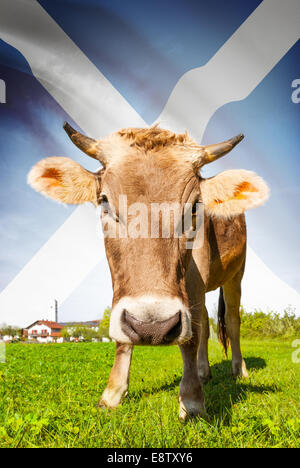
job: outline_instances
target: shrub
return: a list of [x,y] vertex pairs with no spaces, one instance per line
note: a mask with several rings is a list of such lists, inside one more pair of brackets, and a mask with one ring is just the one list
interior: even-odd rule
[[[289,337],[300,336],[300,317],[297,318],[294,311],[291,307],[287,307],[284,311],[283,315],[270,311],[272,312],[265,313],[260,310],[256,310],[253,312],[246,312],[242,305],[240,309],[241,325],[241,336],[249,338],[253,337],[283,337],[287,338]],[[211,333],[217,333],[217,324],[216,313],[214,316],[209,318],[209,322]]]
[[265,313],[260,310],[256,310],[252,313],[246,312],[242,306],[241,309],[241,336],[244,337],[292,337],[300,334],[300,317],[296,317],[294,310],[289,307],[285,309],[283,315],[270,311],[272,312]]

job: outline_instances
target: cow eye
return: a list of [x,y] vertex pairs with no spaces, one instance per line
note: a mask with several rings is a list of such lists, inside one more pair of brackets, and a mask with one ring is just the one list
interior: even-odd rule
[[110,211],[108,200],[107,196],[105,194],[101,194],[99,200],[102,210],[102,214],[108,214]]
[[104,203],[108,203],[108,199],[106,195],[105,194],[101,194],[99,198],[99,200],[100,204]]
[[119,220],[114,208],[110,205],[107,197],[105,194],[101,194],[99,199],[101,207],[102,215],[108,215],[113,219],[118,222]]

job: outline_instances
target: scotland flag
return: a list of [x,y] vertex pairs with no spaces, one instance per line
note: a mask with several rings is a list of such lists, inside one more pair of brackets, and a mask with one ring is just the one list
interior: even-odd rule
[[[241,168],[255,171],[267,181],[272,194],[266,205],[247,214],[248,234],[248,254],[243,286],[242,303],[247,310],[261,309],[281,312],[290,305],[300,315],[299,230],[300,189],[299,180],[300,43],[300,0],[203,1],[199,0],[154,0],[150,2],[109,0],[0,0],[0,165],[1,191],[0,260],[0,322],[23,326],[38,319],[53,319],[50,304],[57,299],[60,321],[98,319],[112,298],[111,280],[94,208],[86,204],[78,208],[56,204],[31,190],[26,181],[30,168],[41,159],[51,156],[68,156],[90,170],[98,170],[97,164],[78,151],[62,131],[62,124],[66,119],[75,127],[97,139],[123,127],[139,127],[159,122],[162,127],[178,132],[188,131],[202,145],[224,140],[242,131],[247,137],[235,152],[206,168],[203,177],[212,176],[225,169]],[[208,296],[208,308],[211,312],[215,301],[214,292]]]

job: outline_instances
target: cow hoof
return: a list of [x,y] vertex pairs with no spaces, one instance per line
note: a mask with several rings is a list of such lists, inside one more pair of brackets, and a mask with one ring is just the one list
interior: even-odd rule
[[105,389],[99,401],[97,406],[100,408],[106,408],[113,409],[119,406],[121,403],[123,399],[127,394],[128,392],[123,390],[119,390]]
[[189,418],[199,416],[203,418],[207,418],[207,415],[204,402],[193,401],[180,398],[179,403],[179,418],[183,421],[187,421]]
[[112,402],[108,401],[102,397],[101,397],[99,401],[98,402],[97,407],[101,409],[115,409],[118,405],[119,407],[120,401],[119,403],[115,402]]
[[107,404],[104,400],[103,401],[101,397],[97,404],[97,408],[104,409],[111,409],[111,407],[107,405]]
[[233,364],[231,373],[234,379],[235,378],[249,378],[249,375],[244,360],[242,360],[242,363]]

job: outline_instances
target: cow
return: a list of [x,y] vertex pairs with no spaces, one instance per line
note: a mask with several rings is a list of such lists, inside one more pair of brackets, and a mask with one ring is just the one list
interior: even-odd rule
[[[105,248],[112,278],[113,300],[110,324],[110,336],[116,343],[115,361],[106,387],[99,402],[100,407],[116,408],[127,394],[133,345],[178,345],[182,354],[183,372],[179,392],[179,417],[184,420],[189,416],[206,415],[202,385],[212,379],[208,358],[209,321],[205,301],[205,293],[220,288],[218,311],[218,335],[226,353],[230,344],[232,352],[232,376],[248,378],[240,346],[240,314],[241,282],[244,271],[246,255],[246,235],[245,210],[257,207],[266,201],[269,195],[269,188],[263,179],[253,172],[246,170],[228,170],[209,178],[202,178],[201,168],[228,153],[244,138],[242,134],[218,144],[199,145],[187,133],[177,134],[156,125],[146,128],[130,128],[122,129],[101,140],[90,138],[73,129],[68,123],[64,123],[64,128],[73,143],[89,156],[99,161],[102,165],[95,174],[67,157],[50,157],[39,161],[29,172],[28,183],[37,191],[59,202],[71,204],[93,203],[96,207],[100,206],[102,224],[109,233],[119,228],[118,235],[104,235]],[[158,213],[156,235],[124,235],[124,228],[133,217],[134,211],[124,213],[120,206],[120,197],[126,197],[127,207],[139,203],[146,207],[177,204],[182,210],[179,217],[183,215],[185,205],[191,206],[191,225],[179,235],[174,215],[169,236],[162,236],[163,210]],[[195,226],[198,207],[202,207],[200,227]],[[202,232],[200,242],[188,234],[198,230]]]

